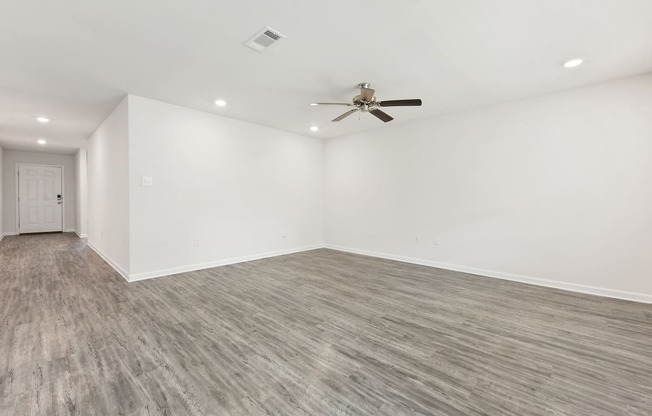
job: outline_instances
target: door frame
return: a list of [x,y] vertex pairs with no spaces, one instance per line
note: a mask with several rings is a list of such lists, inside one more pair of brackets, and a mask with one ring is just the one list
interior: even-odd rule
[[19,197],[20,193],[19,174],[19,166],[33,166],[44,167],[61,168],[61,190],[63,197],[61,214],[62,216],[62,232],[64,232],[66,228],[65,219],[65,209],[67,197],[65,190],[65,167],[61,165],[44,164],[23,162],[17,162],[15,165],[15,192],[16,214],[16,234],[20,236],[20,208]]

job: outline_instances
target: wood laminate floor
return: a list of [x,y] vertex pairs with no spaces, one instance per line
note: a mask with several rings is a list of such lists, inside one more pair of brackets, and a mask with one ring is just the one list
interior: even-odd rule
[[128,284],[73,234],[8,237],[0,243],[0,415],[550,415],[652,415],[652,306],[555,290],[323,249]]

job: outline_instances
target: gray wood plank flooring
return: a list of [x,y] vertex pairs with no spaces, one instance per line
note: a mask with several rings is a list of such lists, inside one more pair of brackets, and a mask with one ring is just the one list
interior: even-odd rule
[[652,306],[544,288],[323,249],[128,284],[72,233],[8,237],[0,243],[0,415],[515,415],[588,415],[652,415]]

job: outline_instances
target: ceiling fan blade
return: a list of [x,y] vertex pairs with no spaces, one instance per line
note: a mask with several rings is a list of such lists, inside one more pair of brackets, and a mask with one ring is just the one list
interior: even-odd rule
[[370,101],[373,99],[375,92],[375,90],[368,88],[363,88],[365,87],[361,88],[361,97],[363,101]]
[[345,118],[354,113],[359,111],[358,107],[354,109],[350,110],[343,114],[339,116],[332,120],[332,122],[336,122],[340,121]]
[[314,106],[331,105],[338,105],[349,106],[353,106],[353,104],[349,103],[324,103],[318,102],[320,103],[312,103],[309,105]]
[[406,99],[402,100],[389,100],[378,102],[376,104],[382,107],[387,107],[410,106],[421,106],[422,104],[422,100],[420,99]]
[[381,110],[377,109],[370,109],[370,113],[381,120],[386,123],[393,120],[393,117],[392,117],[386,113]]

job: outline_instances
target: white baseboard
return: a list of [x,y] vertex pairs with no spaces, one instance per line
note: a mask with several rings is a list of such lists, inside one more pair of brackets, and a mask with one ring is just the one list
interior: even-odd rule
[[97,248],[89,241],[87,245],[96,253],[108,264],[115,270],[129,283],[129,274],[125,271],[119,266],[111,259]]
[[385,259],[461,272],[540,286],[605,297],[652,304],[652,295],[558,281],[471,267],[438,262],[359,249],[334,245],[315,245],[263,253],[188,265],[148,272],[133,274],[129,275],[89,242],[89,246],[124,278],[129,282],[133,282],[166,276],[200,270],[290,254],[324,248]]
[[88,235],[86,234],[81,234],[79,233],[75,230],[74,232],[78,237],[83,239],[84,238],[88,238]]
[[66,229],[62,232],[69,233],[76,233],[76,230],[74,229]]
[[130,274],[128,281],[133,282],[160,277],[200,270],[228,265],[284,255],[313,250],[325,247],[320,244],[318,245],[308,246],[297,248],[276,251],[239,257],[206,262],[183,266],[149,272]]
[[325,248],[346,252],[408,263],[461,272],[529,284],[594,295],[625,300],[652,304],[652,295],[577,284],[539,278],[495,271],[438,262],[364,250],[334,245],[324,245]]
[[7,236],[12,236],[19,235],[15,232],[3,232],[5,233],[0,233],[0,241],[1,241]]

